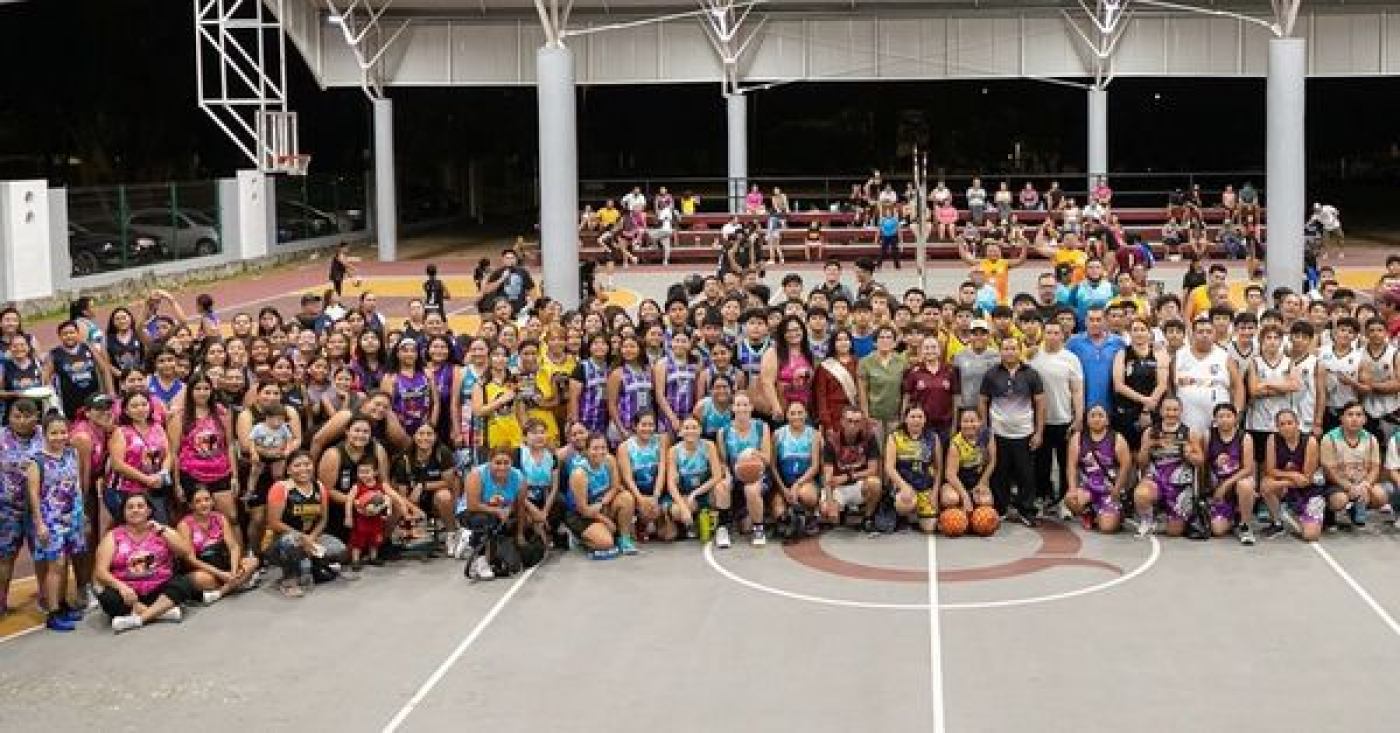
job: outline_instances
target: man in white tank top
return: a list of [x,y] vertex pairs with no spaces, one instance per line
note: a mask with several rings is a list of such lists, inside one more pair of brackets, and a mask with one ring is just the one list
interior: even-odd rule
[[1368,418],[1368,427],[1384,444],[1400,420],[1397,416],[1400,411],[1400,380],[1397,376],[1396,361],[1397,351],[1390,342],[1385,321],[1379,317],[1368,320],[1365,326],[1365,357],[1360,380],[1365,387],[1362,402]]
[[1343,317],[1337,321],[1332,330],[1333,340],[1332,345],[1323,347],[1319,353],[1319,363],[1326,376],[1325,394],[1326,398],[1326,411],[1324,429],[1337,426],[1341,407],[1350,402],[1359,400],[1362,386],[1359,377],[1364,356],[1363,351],[1355,345],[1355,339],[1360,329],[1357,321],[1351,317]]
[[[1304,385],[1294,368],[1293,360],[1282,351],[1283,333],[1280,327],[1271,324],[1260,330],[1260,353],[1250,360],[1247,375],[1248,392],[1250,399],[1245,418],[1245,430],[1255,434],[1275,432],[1275,417],[1280,410],[1292,408],[1295,395]],[[1264,460],[1262,445],[1256,444],[1256,459]]]
[[1325,371],[1321,369],[1317,355],[1313,351],[1315,331],[1311,323],[1301,320],[1295,322],[1289,329],[1289,355],[1302,386],[1293,394],[1291,407],[1297,415],[1301,431],[1321,438],[1325,399],[1324,400]]
[[1215,345],[1213,328],[1209,319],[1199,318],[1191,324],[1191,345],[1177,352],[1173,360],[1172,379],[1176,394],[1182,403],[1182,422],[1201,435],[1208,434],[1213,418],[1214,406],[1222,402],[1230,402],[1239,410],[1244,407],[1244,391],[1239,372],[1225,350]]

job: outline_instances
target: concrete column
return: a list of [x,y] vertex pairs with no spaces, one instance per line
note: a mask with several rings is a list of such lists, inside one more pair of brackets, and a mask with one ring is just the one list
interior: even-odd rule
[[375,227],[379,260],[386,262],[397,260],[397,216],[393,116],[393,102],[389,99],[376,99],[372,101],[374,126],[374,157]]
[[1267,146],[1265,195],[1268,287],[1270,292],[1279,287],[1288,287],[1298,292],[1303,280],[1304,224],[1308,215],[1306,207],[1305,134],[1305,79],[1307,64],[1306,41],[1299,38],[1274,38],[1269,41],[1267,88]]
[[577,228],[578,207],[578,180],[575,73],[572,50],[562,46],[544,46],[538,49],[536,63],[540,168],[540,218],[544,292],[561,303],[565,309],[577,308],[580,300],[579,266],[580,262]]
[[[53,270],[50,253],[54,235],[51,231],[49,192],[47,180],[24,180],[20,181],[0,182],[0,299],[10,302],[51,297],[54,293]],[[66,243],[66,231],[60,238]]]
[[1099,176],[1107,175],[1108,169],[1108,109],[1107,88],[1093,88],[1088,91],[1088,163],[1087,168],[1089,189],[1091,190]]
[[275,179],[257,170],[243,170],[237,171],[230,187],[220,183],[220,202],[224,241],[233,252],[235,260],[250,260],[267,256],[276,242]]
[[729,196],[729,210],[734,213],[742,212],[744,208],[744,199],[748,189],[747,174],[748,153],[747,140],[747,98],[741,94],[730,94],[726,96],[727,118],[727,172]]

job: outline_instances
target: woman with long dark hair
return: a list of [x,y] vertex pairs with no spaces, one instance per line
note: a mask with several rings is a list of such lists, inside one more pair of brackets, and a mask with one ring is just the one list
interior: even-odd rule
[[778,338],[773,341],[775,347],[765,351],[760,362],[760,388],[764,394],[764,400],[773,410],[773,416],[786,415],[788,405],[792,402],[799,402],[810,409],[813,401],[812,384],[816,362],[808,343],[807,329],[804,320],[796,316],[787,316],[780,322]]
[[228,522],[231,532],[238,532],[236,458],[232,424],[229,411],[215,400],[214,385],[205,374],[196,374],[187,385],[179,409],[173,412],[167,428],[169,442],[178,458],[178,470],[174,475],[177,494],[191,495],[196,488],[207,488],[216,508]]

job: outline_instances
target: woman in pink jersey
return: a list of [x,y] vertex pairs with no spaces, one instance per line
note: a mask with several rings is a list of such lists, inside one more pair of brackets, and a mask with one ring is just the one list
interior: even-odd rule
[[103,538],[96,552],[96,580],[102,589],[97,599],[110,618],[114,633],[121,633],[158,620],[177,622],[182,620],[181,605],[195,596],[195,589],[190,577],[177,572],[177,561],[193,558],[190,549],[178,532],[152,520],[152,505],[146,495],[138,492],[125,494],[119,508],[120,523]]
[[202,592],[202,601],[209,604],[246,587],[260,563],[254,556],[242,557],[243,546],[238,537],[236,522],[227,519],[216,507],[215,495],[207,485],[199,484],[190,491],[190,503],[192,512],[181,520],[178,529],[182,538],[190,547],[192,555],[188,566],[192,569],[190,578],[196,589]]
[[232,424],[228,410],[214,400],[214,385],[206,375],[196,375],[190,379],[184,391],[180,409],[174,412],[168,424],[168,440],[176,454],[178,471],[174,475],[177,494],[192,496],[194,490],[201,487],[209,489],[217,510],[230,522],[234,532],[238,532],[236,501],[238,478],[234,470],[235,460]]
[[[166,431],[151,420],[152,402],[144,389],[128,393],[122,405],[116,428],[108,439],[108,455],[110,459],[110,473],[104,499],[110,514],[118,518],[126,496],[139,493],[149,495],[147,503],[154,518],[163,525],[168,519],[168,502],[171,497],[172,482],[170,473],[172,462]],[[175,494],[176,502],[183,502],[183,497]]]
[[[84,606],[91,608],[96,602],[96,592],[92,589],[94,573],[94,550],[99,543],[103,526],[102,496],[108,470],[107,447],[108,440],[115,428],[112,398],[105,394],[97,394],[89,398],[70,426],[70,441],[78,456],[85,514],[85,543],[87,550],[73,557],[74,574]],[[114,516],[107,525],[116,524],[120,518]]]

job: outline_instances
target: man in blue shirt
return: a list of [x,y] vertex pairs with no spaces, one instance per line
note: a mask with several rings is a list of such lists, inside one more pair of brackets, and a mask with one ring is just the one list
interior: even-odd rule
[[882,266],[887,256],[893,261],[895,269],[900,269],[899,235],[900,221],[893,206],[883,207],[879,222],[880,249],[876,267]]
[[1111,411],[1113,390],[1112,382],[1113,366],[1116,354],[1125,348],[1125,343],[1121,338],[1107,331],[1104,308],[1098,304],[1088,307],[1085,316],[1085,332],[1074,335],[1065,347],[1078,358],[1081,364],[1084,380],[1084,412],[1095,406],[1101,406]]

